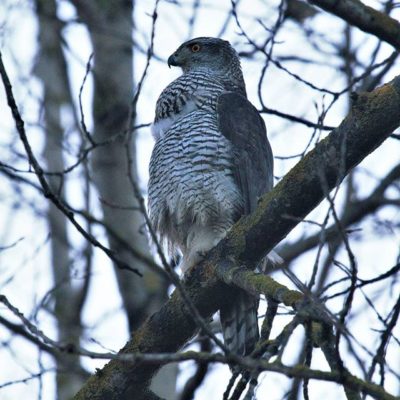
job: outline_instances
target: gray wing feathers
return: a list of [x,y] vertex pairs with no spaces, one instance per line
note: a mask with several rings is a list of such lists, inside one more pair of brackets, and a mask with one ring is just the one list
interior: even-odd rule
[[232,142],[235,155],[235,179],[242,193],[245,206],[245,214],[252,212],[256,208],[258,199],[262,194],[272,189],[273,184],[273,160],[272,151],[267,138],[265,125],[263,120],[253,105],[243,96],[239,94],[230,92],[219,96],[217,110],[218,114],[219,128],[222,134]]
[[[260,196],[271,189],[273,185],[273,157],[270,145],[267,138],[265,124],[255,107],[242,95],[235,93],[227,93],[219,96],[217,108],[219,129],[224,136],[232,143],[234,155],[234,178],[243,198],[244,214],[250,213],[257,207],[257,203]],[[229,349],[240,355],[247,355],[252,351],[259,338],[258,321],[257,317],[258,299],[241,290],[237,290],[239,294],[235,302],[223,308],[220,314],[224,340]]]

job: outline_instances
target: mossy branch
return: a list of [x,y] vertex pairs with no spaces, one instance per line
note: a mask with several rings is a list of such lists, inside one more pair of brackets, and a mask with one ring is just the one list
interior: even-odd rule
[[[297,292],[288,290],[271,279],[264,277],[261,283],[255,278],[253,273],[238,269],[238,265],[252,266],[264,256],[294,228],[298,223],[322,201],[329,191],[338,185],[349,171],[382,143],[400,124],[400,76],[372,92],[359,95],[351,111],[338,128],[333,131],[290,171],[274,189],[263,197],[257,210],[252,214],[240,220],[231,230],[226,238],[211,252],[203,263],[190,271],[184,282],[184,288],[203,317],[208,318],[222,306],[235,298],[235,288],[224,283],[237,283],[247,276],[247,283],[241,283],[242,288],[249,282],[248,289],[261,290],[267,289],[273,298],[290,306],[295,306],[302,296]],[[139,328],[120,353],[169,353],[178,351],[198,330],[180,294],[175,291],[168,302]],[[97,374],[91,377],[75,398],[95,400],[149,399],[147,389],[153,375],[161,366],[162,362],[147,363],[112,360]],[[321,378],[332,374],[321,372]],[[290,369],[289,376],[293,376],[294,369]]]
[[[134,354],[128,354],[123,358],[128,363],[130,359],[138,363],[138,360],[144,360],[157,362],[162,359],[172,362],[180,362],[192,360],[211,363],[236,364],[240,365],[244,368],[251,370],[276,372],[284,374],[289,377],[293,377],[320,380],[334,382],[344,385],[348,390],[356,392],[362,392],[375,398],[381,400],[396,400],[396,397],[388,393],[379,385],[365,381],[353,375],[346,370],[344,374],[335,369],[330,372],[313,369],[306,366],[288,366],[277,361],[271,362],[261,359],[256,359],[249,357],[238,357],[234,355],[229,356],[219,353],[198,352],[192,351],[187,351],[180,353],[171,353],[142,355],[138,353]],[[152,400],[150,392],[145,392],[145,397],[137,397],[140,395],[136,392],[134,397],[121,397],[121,399],[133,399],[144,398],[147,400]],[[93,397],[93,399],[103,398],[107,397]],[[101,371],[99,375],[101,378]]]

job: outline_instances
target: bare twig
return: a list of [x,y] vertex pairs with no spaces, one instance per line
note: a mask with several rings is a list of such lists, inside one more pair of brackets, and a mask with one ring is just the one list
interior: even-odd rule
[[85,230],[76,220],[73,213],[60,199],[51,189],[44,175],[44,172],[34,155],[26,134],[24,124],[15,101],[12,91],[12,87],[4,66],[1,53],[0,54],[0,72],[6,93],[8,104],[12,112],[16,127],[28,157],[29,162],[32,166],[42,187],[44,196],[50,200],[68,219],[83,237],[100,249],[122,269],[128,270],[140,276],[142,275],[137,269],[133,268],[120,260],[118,258],[112,251],[103,245],[92,235],[88,234]]

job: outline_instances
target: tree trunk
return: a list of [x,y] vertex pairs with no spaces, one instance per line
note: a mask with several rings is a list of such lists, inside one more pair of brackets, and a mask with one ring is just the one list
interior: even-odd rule
[[[101,199],[105,225],[118,234],[124,241],[128,241],[136,251],[151,258],[145,230],[144,218],[138,208],[138,202],[132,189],[128,174],[128,169],[137,183],[138,181],[135,140],[128,140],[129,135],[136,135],[129,130],[130,116],[136,112],[130,108],[133,95],[133,57],[132,44],[133,23],[132,18],[133,8],[131,2],[93,2],[76,0],[75,4],[82,19],[88,27],[94,51],[94,98],[93,105],[94,127],[93,140],[98,143],[114,140],[96,148],[92,155],[92,174]],[[143,279],[125,270],[115,269],[116,276],[128,319],[130,331],[134,331],[147,317],[160,308],[167,298],[168,283],[158,275],[151,271],[113,236],[108,234],[109,245],[120,259],[143,273]],[[160,390],[154,389],[165,398],[173,399],[175,395],[175,384],[177,368],[173,366],[167,368],[165,377],[160,376],[154,380]],[[127,149],[133,159],[131,165],[128,161]]]
[[[67,104],[71,104],[66,65],[60,42],[60,24],[56,16],[56,5],[54,0],[37,0],[36,4],[39,23],[39,32],[40,54],[36,68],[36,73],[43,83],[44,91],[45,144],[43,154],[49,171],[60,171],[64,170],[63,147],[63,136],[64,132],[61,122],[62,107]],[[54,284],[54,289],[52,293],[54,300],[54,315],[57,324],[58,340],[63,343],[67,343],[78,346],[82,330],[79,313],[74,304],[78,292],[73,288],[70,275],[72,263],[69,254],[70,247],[67,232],[67,218],[50,202],[47,212],[51,244],[51,261]],[[79,359],[61,354],[55,357],[57,369],[56,380],[57,400],[66,400],[71,398],[81,386],[87,375],[81,367]],[[49,176],[48,181],[53,191],[62,198],[65,184],[65,177]]]

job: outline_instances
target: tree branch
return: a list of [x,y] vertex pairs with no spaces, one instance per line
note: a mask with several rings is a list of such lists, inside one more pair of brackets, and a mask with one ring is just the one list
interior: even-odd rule
[[56,348],[43,342],[35,336],[26,330],[24,326],[19,324],[16,324],[7,320],[5,317],[0,316],[0,324],[10,330],[13,334],[22,336],[41,350],[55,357],[59,353]]
[[380,39],[385,41],[393,46],[398,50],[400,50],[400,23],[391,17],[363,4],[360,0],[309,0],[309,2],[314,4],[327,11],[343,19],[349,23],[357,27],[363,31],[374,35]]
[[[231,230],[225,239],[214,248],[203,263],[189,271],[185,279],[184,286],[201,315],[207,319],[225,304],[234,298],[236,289],[221,282],[233,282],[238,265],[252,266],[265,255],[280,241],[311,211],[320,203],[329,191],[340,183],[348,172],[384,141],[400,124],[400,77],[370,93],[360,95],[351,111],[338,128],[322,141],[292,169],[273,190],[261,199],[258,209],[252,214],[241,219]],[[180,295],[176,290],[167,303],[143,324],[120,352],[120,354],[137,353],[158,353],[178,351],[196,332],[198,328]],[[76,396],[75,400],[86,399],[148,399],[146,392],[152,376],[161,366],[162,362],[152,364],[137,362],[131,363],[112,360],[97,374],[89,379],[87,383]],[[278,301],[284,300],[281,288],[273,284],[275,296],[270,296]],[[286,298],[290,305],[294,305],[301,297],[290,296]]]
[[[367,215],[374,213],[380,208],[387,205],[387,200],[384,196],[386,189],[393,183],[400,178],[400,164],[394,167],[379,183],[373,192],[369,196],[364,199],[352,201],[349,202],[340,221],[340,226],[346,228],[359,222]],[[279,249],[280,256],[284,259],[287,264],[305,252],[321,244],[321,237],[319,231],[318,233],[293,243],[289,243]],[[324,242],[328,243],[340,239],[340,233],[336,223],[326,229],[324,236]]]

